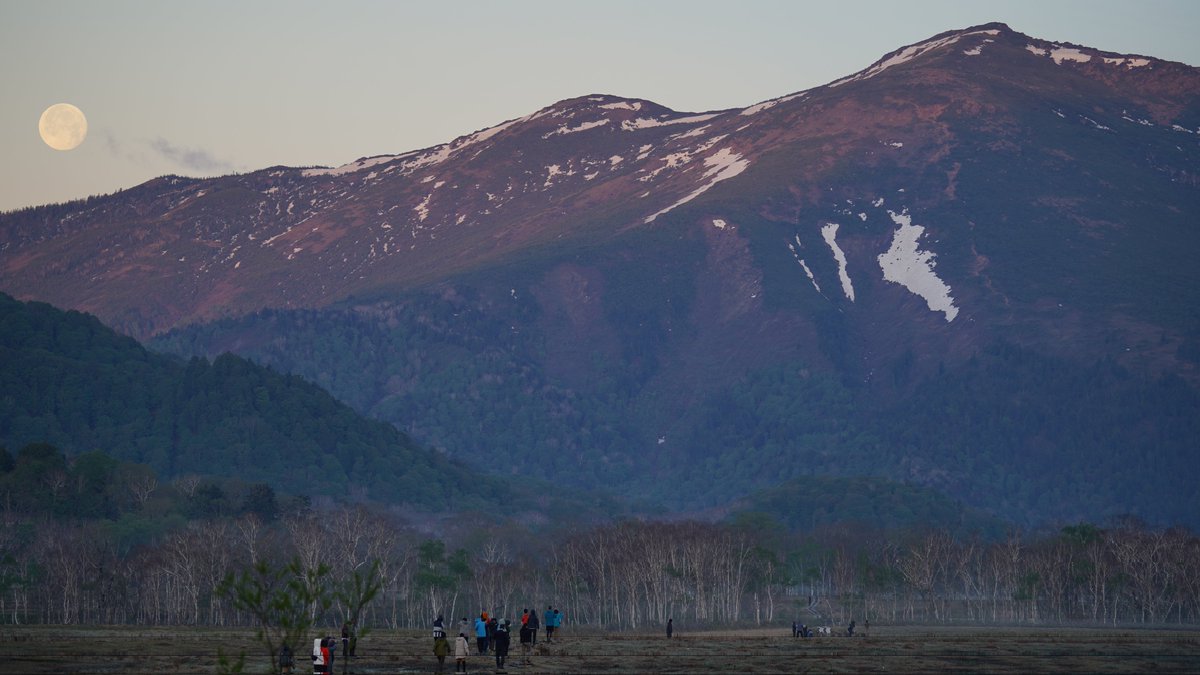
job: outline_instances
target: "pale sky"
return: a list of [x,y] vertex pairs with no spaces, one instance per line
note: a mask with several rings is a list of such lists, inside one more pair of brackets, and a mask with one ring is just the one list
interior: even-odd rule
[[[562,99],[596,93],[647,99],[684,113],[739,107],[817,86],[865,68],[886,53],[945,31],[998,20],[1034,37],[1200,65],[1200,0],[993,0],[989,2],[917,0],[815,2],[751,0],[425,1],[83,0],[0,0],[0,211],[109,193],[162,175],[211,176],[275,166],[340,165],[360,157],[421,149],[527,114]],[[38,119],[44,109],[62,101],[80,107],[90,123],[86,141],[74,151],[53,151],[38,138]]]

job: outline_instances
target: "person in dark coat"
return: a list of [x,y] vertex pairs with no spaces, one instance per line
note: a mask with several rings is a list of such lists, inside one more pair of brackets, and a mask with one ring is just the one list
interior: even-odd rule
[[666,635],[668,639],[672,638],[673,634],[673,618],[669,618],[666,627]]
[[540,624],[538,613],[535,606],[529,613],[529,618],[528,625],[532,631],[532,645],[536,645],[537,639],[537,634]]
[[355,620],[348,620],[342,625],[341,633],[343,652],[343,658],[354,658],[357,638],[356,639]]
[[282,675],[291,675],[294,665],[294,656],[289,645],[286,642],[281,645],[278,655],[278,666]]
[[852,619],[849,624],[847,629],[847,633],[848,637],[853,637],[855,628],[857,623]]
[[530,662],[530,655],[532,651],[534,631],[527,622],[520,628],[519,638],[522,655],[521,666],[528,666]]
[[497,667],[498,671],[503,671],[505,667],[505,662],[509,649],[510,644],[509,625],[508,619],[505,619],[497,624],[494,635],[494,649]]

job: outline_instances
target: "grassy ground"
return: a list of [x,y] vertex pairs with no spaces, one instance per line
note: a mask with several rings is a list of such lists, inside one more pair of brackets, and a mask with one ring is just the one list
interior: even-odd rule
[[[1013,628],[873,627],[869,636],[792,639],[790,629],[691,633],[679,631],[671,641],[660,635],[606,634],[569,631],[553,645],[540,645],[529,666],[521,667],[519,646],[510,655],[507,673],[818,673],[859,672],[1118,673],[1139,672],[1200,673],[1200,631],[1130,630],[1074,628]],[[15,674],[68,673],[217,673],[218,652],[233,656],[246,652],[246,673],[268,672],[268,662],[253,639],[253,631],[192,628],[2,626],[0,639],[7,648],[0,672]],[[436,672],[431,640],[426,632],[376,630],[360,640],[358,654],[346,672],[362,675]],[[471,673],[495,673],[494,657],[472,656],[467,664]],[[295,673],[312,673],[305,653]],[[347,663],[338,659],[335,672],[342,673]],[[455,666],[450,656],[445,672],[452,673]]]

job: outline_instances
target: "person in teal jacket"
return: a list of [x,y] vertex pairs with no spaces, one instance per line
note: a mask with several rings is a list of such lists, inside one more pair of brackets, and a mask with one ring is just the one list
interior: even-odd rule
[[478,654],[482,655],[486,653],[488,645],[487,644],[487,624],[481,615],[480,617],[475,620],[475,633],[477,641],[477,648]]

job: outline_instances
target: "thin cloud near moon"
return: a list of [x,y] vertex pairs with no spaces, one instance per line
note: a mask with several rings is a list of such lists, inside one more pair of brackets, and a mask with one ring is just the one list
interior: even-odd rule
[[227,171],[233,169],[233,165],[229,162],[215,157],[206,150],[179,147],[160,137],[149,142],[150,147],[162,157],[183,167],[199,171]]
[[119,140],[110,130],[102,129],[97,132],[101,136],[105,148],[111,156],[126,161],[148,166],[156,166],[156,160],[164,160],[182,168],[204,173],[231,172],[238,169],[232,162],[218,158],[206,150],[181,147],[161,137],[152,140],[140,139],[130,142]]

